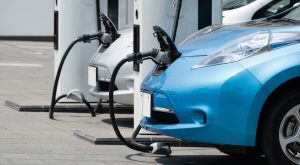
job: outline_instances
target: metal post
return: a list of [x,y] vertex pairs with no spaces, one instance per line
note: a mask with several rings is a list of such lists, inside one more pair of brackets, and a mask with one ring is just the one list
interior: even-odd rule
[[[57,50],[55,53],[55,73],[56,73],[60,60],[64,52],[69,44],[79,36],[83,34],[90,34],[95,33],[99,30],[97,30],[96,2],[95,0],[57,0],[57,10],[58,14],[57,31],[58,36],[57,37]],[[88,65],[91,57],[95,52],[99,46],[97,40],[87,46],[82,43],[77,44],[72,50],[69,55],[63,68],[60,80],[58,86],[57,96],[68,92],[73,89],[78,89],[83,92],[86,97],[88,101],[96,101],[96,99],[90,96],[88,91],[90,87],[89,87],[87,82],[88,78],[87,72]]]

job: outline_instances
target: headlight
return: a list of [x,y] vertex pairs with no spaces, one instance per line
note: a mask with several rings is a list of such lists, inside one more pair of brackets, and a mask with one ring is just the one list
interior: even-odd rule
[[220,50],[219,50],[212,54],[207,56],[205,59],[193,67],[193,69],[196,68],[208,66],[212,65],[216,65],[233,62],[243,59],[250,56],[256,55],[269,50],[270,36],[270,32],[258,32],[234,41],[226,45]]
[[237,61],[272,50],[284,47],[289,45],[296,44],[300,43],[300,33],[291,31],[287,32],[282,31],[278,31],[272,32],[267,31],[263,32],[260,32],[249,35],[240,39],[235,40],[228,44],[227,44],[222,48],[208,56],[202,61],[193,67],[193,69],[207,66],[223,64]]

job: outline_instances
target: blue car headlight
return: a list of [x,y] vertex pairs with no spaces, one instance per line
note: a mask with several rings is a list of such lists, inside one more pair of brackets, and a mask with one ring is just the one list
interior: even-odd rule
[[198,68],[207,66],[216,65],[233,62],[243,59],[250,56],[256,55],[269,50],[268,46],[270,42],[270,32],[258,32],[239,39],[233,41],[227,44],[223,47],[210,55],[209,55],[202,61],[194,66],[192,67],[194,68]]
[[217,65],[234,62],[256,55],[269,51],[283,47],[288,45],[295,44],[300,42],[300,32],[274,32],[264,31],[255,33],[249,35],[232,41],[216,51],[194,66],[193,65],[193,69],[198,68],[215,65]]

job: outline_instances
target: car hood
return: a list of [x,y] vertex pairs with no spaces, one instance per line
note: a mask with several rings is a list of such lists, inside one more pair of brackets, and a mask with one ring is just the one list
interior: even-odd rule
[[111,44],[108,48],[104,49],[100,46],[98,50],[95,54],[91,59],[90,61],[90,65],[101,65],[99,66],[106,65],[109,69],[113,69],[115,65],[129,54],[133,53],[133,33],[132,28],[128,28],[118,31],[121,36]]
[[182,42],[178,47],[179,51],[183,54],[181,55],[186,57],[190,56],[200,56],[212,54],[214,52],[221,49],[223,47],[228,43],[253,33],[264,31],[283,30],[287,30],[296,28],[300,25],[298,22],[294,22],[285,20],[273,20],[269,21],[263,20],[259,20],[255,21],[252,21],[245,23],[227,26],[223,26],[223,27],[219,29],[204,35],[196,36],[191,39],[188,39]]
[[230,10],[226,10],[222,12],[222,17],[226,17],[230,12]]

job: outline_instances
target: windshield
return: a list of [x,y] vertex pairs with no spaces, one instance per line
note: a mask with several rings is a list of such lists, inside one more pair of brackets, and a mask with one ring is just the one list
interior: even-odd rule
[[285,16],[283,18],[287,19],[291,19],[295,20],[300,21],[300,7],[298,7],[296,8],[289,13]]
[[223,10],[230,10],[242,7],[243,6],[245,6],[255,1],[256,0],[223,0]]

